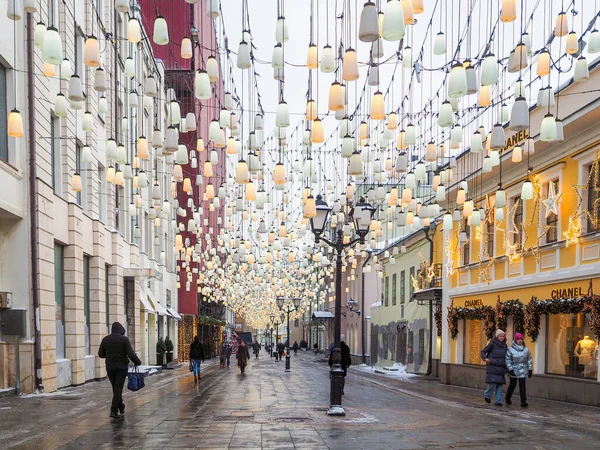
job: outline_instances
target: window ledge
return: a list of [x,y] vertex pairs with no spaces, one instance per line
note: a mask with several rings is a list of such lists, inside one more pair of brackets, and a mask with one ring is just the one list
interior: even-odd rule
[[12,176],[19,181],[23,179],[23,172],[8,162],[1,159],[0,160],[0,169]]

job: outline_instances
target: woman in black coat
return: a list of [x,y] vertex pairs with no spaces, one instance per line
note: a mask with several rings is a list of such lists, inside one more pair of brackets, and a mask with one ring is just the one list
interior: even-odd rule
[[484,393],[484,398],[487,403],[491,403],[491,399],[495,390],[495,406],[502,406],[503,385],[505,384],[505,376],[506,372],[505,359],[507,348],[505,331],[498,329],[494,337],[481,352],[481,357],[486,363],[486,374],[485,381],[487,384],[487,388]]

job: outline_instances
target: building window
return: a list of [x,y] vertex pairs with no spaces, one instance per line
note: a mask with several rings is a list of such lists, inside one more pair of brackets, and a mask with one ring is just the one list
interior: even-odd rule
[[6,68],[0,64],[0,159],[4,161],[8,162],[9,158],[7,124],[8,112],[7,89],[7,81]]
[[413,281],[415,277],[415,268],[414,266],[409,268],[409,302],[413,302],[414,286]]
[[484,365],[485,363],[481,358],[481,350],[487,345],[488,340],[485,334],[484,323],[482,320],[464,320],[464,363],[469,364]]
[[110,317],[110,312],[109,279],[110,266],[105,264],[105,320],[106,324],[107,334],[109,334],[111,328]]
[[91,355],[90,332],[90,258],[88,255],[84,255],[83,260],[83,288],[84,324],[84,343],[85,347],[86,355]]
[[64,279],[64,247],[58,244],[55,244],[54,251],[54,268],[55,290],[55,299],[56,339],[56,360],[64,359],[66,355],[65,324]]
[[400,276],[400,303],[403,304],[405,303],[405,291],[406,293],[405,285],[406,279],[405,274],[405,270],[402,270]]
[[413,363],[414,351],[414,333],[413,331],[409,331],[408,335],[407,352],[407,363],[409,364]]
[[586,189],[587,195],[587,210],[589,211],[588,215],[586,232],[591,232],[600,230],[600,168],[594,163],[588,167],[588,175],[590,178],[590,186]]
[[487,249],[486,256],[489,258],[493,258],[495,254],[495,225],[493,217],[486,223],[486,227]]
[[[544,211],[544,215],[548,229],[546,233],[546,243],[552,243],[557,241],[559,232],[558,227],[558,215],[551,212],[546,216],[546,211]],[[544,186],[545,196],[546,200],[552,193],[551,185],[556,196],[559,192],[559,181],[560,180],[556,179],[551,181]]]
[[389,304],[389,276],[386,276],[385,279],[385,290],[384,301],[384,305],[386,308]]
[[418,339],[419,337],[418,348],[418,358],[416,362],[417,366],[423,364],[425,357],[425,330],[426,329],[422,328],[420,329],[419,330],[419,334]]
[[98,169],[98,187],[99,209],[99,219],[102,223],[106,223],[107,213],[107,196],[106,183],[105,168],[99,164]]
[[84,177],[82,172],[81,161],[82,146],[78,142],[76,145],[76,158],[75,167],[76,165],[75,171],[80,174],[82,183],[83,190],[78,192],[76,194],[76,200],[77,204],[81,207],[83,206],[83,191],[85,188],[85,184]]
[[51,113],[50,120],[50,138],[51,160],[51,168],[52,184],[55,194],[61,195],[62,189],[61,183],[62,179],[61,160],[60,137],[60,118]]
[[297,328],[299,327],[299,319],[295,319],[294,322],[294,327]]
[[392,305],[396,305],[397,303],[397,274],[393,274],[392,277]]
[[[513,240],[513,245],[516,245],[516,250],[520,252],[522,245],[522,234],[523,212],[523,203],[519,197],[514,197],[512,202],[512,206],[515,210],[513,223],[514,221]],[[517,204],[516,209],[515,204]]]
[[591,328],[591,319],[589,314],[584,313],[576,314],[554,314],[548,315],[547,338],[547,363],[546,372],[550,374],[566,375],[571,377],[596,379],[598,368],[598,343]]
[[463,247],[462,258],[463,258],[462,265],[466,265],[470,263],[470,255],[471,251],[470,246],[470,226],[466,218],[463,222],[464,230],[460,233],[462,234],[461,239],[463,240],[462,249]]

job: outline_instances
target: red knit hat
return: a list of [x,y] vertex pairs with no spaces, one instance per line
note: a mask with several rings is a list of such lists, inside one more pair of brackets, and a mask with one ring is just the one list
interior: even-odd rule
[[524,338],[523,334],[518,332],[516,334],[515,332],[514,339],[517,340],[523,340]]

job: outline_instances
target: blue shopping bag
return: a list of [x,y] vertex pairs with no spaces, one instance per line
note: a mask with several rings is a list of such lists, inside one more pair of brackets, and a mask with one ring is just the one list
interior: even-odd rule
[[128,383],[127,388],[132,391],[137,391],[145,387],[144,375],[139,372],[137,366],[134,368],[134,372],[128,372]]

